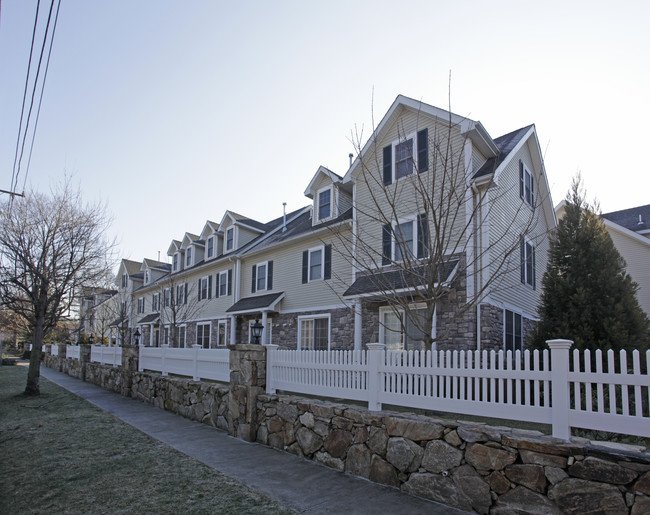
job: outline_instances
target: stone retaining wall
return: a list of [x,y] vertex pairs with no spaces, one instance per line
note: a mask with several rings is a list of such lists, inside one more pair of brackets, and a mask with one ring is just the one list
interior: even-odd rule
[[575,438],[569,444],[535,432],[488,426],[479,423],[459,422],[396,412],[371,412],[359,407],[286,395],[268,395],[264,393],[266,348],[254,345],[231,346],[231,382],[227,385],[137,371],[137,348],[123,348],[123,367],[114,367],[44,354],[45,365],[105,388],[224,430],[234,436],[278,448],[342,471],[400,489],[405,492],[477,513],[604,513],[637,515],[650,512],[650,453],[633,446],[601,444]]
[[477,513],[625,513],[638,514],[650,512],[650,454],[629,446],[604,447],[578,438],[568,444],[534,431],[527,431],[389,412],[375,413],[346,405],[282,395],[262,395],[257,398],[258,423],[257,441],[321,463],[330,467],[398,488],[408,493]]

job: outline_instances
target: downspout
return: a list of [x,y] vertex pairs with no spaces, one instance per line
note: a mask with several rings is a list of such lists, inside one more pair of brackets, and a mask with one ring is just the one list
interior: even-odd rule
[[[232,264],[234,261],[233,286],[233,296],[234,300],[233,304],[239,300],[240,300],[240,282],[241,264],[241,260],[238,258],[229,257],[229,260]],[[230,344],[233,345],[236,343],[236,335],[237,315],[234,314],[230,316]]]
[[[482,285],[482,279],[483,269],[482,262],[483,258],[482,247],[482,232],[480,229],[480,223],[482,219],[482,203],[477,203],[477,197],[479,197],[479,192],[475,182],[473,182],[472,187],[474,198],[475,211],[478,216],[478,224],[475,217],[475,252],[476,260],[479,266],[475,268],[476,272],[475,279],[475,294],[479,292]],[[477,301],[476,308],[476,350],[481,351],[481,313],[480,311],[481,303]],[[479,252],[476,252],[477,247]]]

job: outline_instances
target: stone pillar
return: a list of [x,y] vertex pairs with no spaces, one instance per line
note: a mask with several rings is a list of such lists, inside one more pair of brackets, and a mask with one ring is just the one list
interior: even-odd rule
[[228,428],[229,434],[246,441],[252,442],[256,440],[258,426],[257,413],[257,396],[265,393],[266,375],[266,347],[254,344],[238,344],[229,346],[230,352],[230,389],[228,407]]
[[63,368],[64,362],[67,356],[67,345],[64,343],[59,343],[58,346],[58,370],[59,372],[63,372]]
[[139,346],[133,345],[122,345],[122,360],[121,373],[122,377],[121,384],[121,395],[128,397],[132,397],[131,392],[134,375],[138,372],[139,362]]
[[91,352],[91,344],[80,344],[80,353],[79,358],[80,364],[79,362],[80,368],[80,379],[85,381],[86,375],[86,369],[89,362],[90,364]]

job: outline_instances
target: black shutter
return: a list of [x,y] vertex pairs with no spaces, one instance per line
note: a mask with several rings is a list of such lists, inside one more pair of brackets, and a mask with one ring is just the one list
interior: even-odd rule
[[267,265],[267,290],[271,290],[273,286],[273,261],[269,261]]
[[425,128],[417,133],[417,140],[418,162],[418,173],[428,170],[428,129]]
[[386,265],[390,264],[391,260],[391,229],[390,224],[384,224],[382,232],[382,265]]
[[252,278],[251,293],[255,293],[256,291],[256,265],[253,265],[252,270]]
[[535,291],[536,287],[536,264],[535,259],[536,261],[535,254],[535,247],[531,245],[532,261],[532,286]]
[[324,280],[331,279],[331,245],[325,245],[324,250]]
[[525,270],[526,270],[525,247],[525,242],[523,238],[521,238],[520,245],[520,251],[521,273],[521,282],[525,284],[526,280],[526,274]]
[[215,298],[219,298],[220,296],[220,273],[217,273],[215,276],[216,287],[215,290]]
[[227,283],[227,295],[232,295],[232,270],[228,270]]
[[304,284],[308,282],[308,259],[309,261],[308,251],[303,251],[302,260],[302,283]]
[[186,283],[185,282],[184,287],[185,290],[184,297],[183,301],[184,300],[183,304],[187,304],[187,298],[188,288],[188,284]]
[[520,188],[520,196],[523,200],[525,197],[525,185],[524,168],[523,161],[519,160],[519,166]]
[[392,144],[383,148],[383,181],[384,185],[388,185],[392,183]]
[[212,296],[212,275],[209,275],[208,278],[208,298],[209,300]]
[[417,244],[417,258],[424,258],[428,257],[429,234],[428,233],[428,221],[425,213],[423,213],[418,216],[417,225],[417,235],[418,239]]

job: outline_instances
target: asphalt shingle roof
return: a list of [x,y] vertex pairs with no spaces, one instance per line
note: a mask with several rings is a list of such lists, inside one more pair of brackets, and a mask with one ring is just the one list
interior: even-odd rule
[[630,230],[636,232],[644,231],[650,229],[650,204],[646,205],[608,213],[602,215],[602,217]]
[[279,293],[275,293],[245,298],[238,301],[225,311],[228,313],[232,313],[255,310],[261,310],[269,307],[285,293],[280,291]]
[[505,159],[514,148],[533,125],[526,126],[494,139],[494,143],[496,144],[500,151],[498,156],[488,159],[475,174],[473,178],[478,178],[493,173]]

